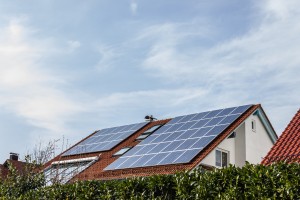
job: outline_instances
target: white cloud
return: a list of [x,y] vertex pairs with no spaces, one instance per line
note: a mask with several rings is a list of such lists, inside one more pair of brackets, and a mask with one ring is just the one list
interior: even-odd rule
[[0,27],[1,34],[0,39],[0,106],[11,112],[23,118],[30,124],[48,131],[52,133],[61,134],[65,129],[64,122],[70,115],[75,113],[80,110],[78,103],[67,97],[58,87],[63,81],[58,77],[46,70],[40,60],[43,56],[47,56],[55,47],[46,39],[39,39],[35,37],[35,30],[25,25],[26,21],[18,19],[11,19],[6,26]]
[[105,71],[112,68],[114,65],[114,63],[116,60],[120,55],[120,54],[117,49],[117,48],[111,46],[103,45],[98,45],[96,48],[100,56],[99,61],[95,67],[97,69],[100,71]]
[[[226,42],[215,45],[208,49],[198,48],[193,48],[192,52],[187,49],[181,50],[180,46],[189,40],[194,24],[174,24],[174,23],[158,25],[148,28],[139,36],[140,42],[151,39],[153,43],[147,57],[144,62],[144,67],[149,71],[160,71],[155,73],[164,77],[176,81],[180,81],[187,78],[192,80],[199,79],[203,75],[203,82],[207,82],[207,80],[218,81],[226,79],[226,75],[234,75],[239,74],[241,78],[252,76],[248,72],[249,67],[252,67],[252,73],[259,74],[276,69],[280,70],[284,69],[295,69],[300,61],[297,55],[300,40],[298,36],[300,32],[300,26],[297,22],[300,17],[300,13],[293,12],[294,8],[298,7],[295,0],[284,6],[276,6],[282,1],[268,1],[268,8],[264,7],[262,16],[266,16],[258,27],[253,27],[248,33],[241,37],[232,39]],[[275,13],[283,17],[279,19],[275,18],[269,19],[270,13]],[[206,36],[198,35],[199,39]],[[211,76],[208,79],[207,75]]]
[[137,0],[131,0],[130,5],[130,9],[132,14],[135,15],[136,15],[137,11],[138,5],[136,1]]
[[[157,25],[149,28],[147,34],[141,33],[140,42],[151,40],[153,43],[146,58],[144,59],[143,66],[145,70],[151,74],[159,77],[164,81],[178,84],[180,83],[186,86],[193,85],[200,85],[208,89],[208,94],[207,98],[213,103],[217,102],[215,92],[222,96],[222,98],[231,101],[237,98],[240,103],[252,101],[252,103],[258,103],[262,102],[267,108],[272,107],[271,115],[279,121],[273,122],[280,133],[291,116],[298,107],[300,100],[300,96],[298,95],[300,80],[297,75],[300,69],[300,58],[297,53],[300,52],[300,24],[298,23],[300,19],[300,13],[297,9],[300,5],[299,1],[267,1],[259,5],[261,21],[259,25],[253,27],[244,35],[215,45],[209,48],[202,49],[203,47],[187,49],[182,47],[186,41],[190,40],[189,34],[193,28],[193,24],[173,24],[175,23]],[[290,115],[281,116],[277,113],[284,107]],[[202,35],[197,36],[201,39]]]
[[70,40],[66,43],[68,43],[69,48],[71,52],[77,49],[81,46],[81,43],[79,41],[75,40]]

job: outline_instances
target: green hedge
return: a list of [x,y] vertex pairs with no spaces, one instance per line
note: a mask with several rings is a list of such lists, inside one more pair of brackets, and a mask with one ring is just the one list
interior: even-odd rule
[[[289,164],[281,163],[268,166],[246,164],[244,168],[239,168],[232,166],[223,169],[219,169],[209,172],[198,169],[191,172],[179,173],[175,175],[158,175],[149,177],[107,181],[85,181],[62,185],[55,185],[48,187],[37,187],[34,189],[30,189],[22,194],[6,196],[8,198],[31,199],[300,199],[300,165],[296,163]],[[4,196],[8,194],[0,192]]]

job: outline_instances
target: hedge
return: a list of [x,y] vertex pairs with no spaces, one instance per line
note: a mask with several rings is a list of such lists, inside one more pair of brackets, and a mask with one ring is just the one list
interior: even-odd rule
[[201,169],[197,169],[190,172],[183,172],[172,175],[158,175],[146,177],[130,178],[122,180],[98,181],[80,181],[70,184],[62,185],[58,184],[47,187],[41,187],[31,188],[21,194],[19,193],[14,194],[5,192],[4,182],[1,186],[0,196],[4,199],[85,199],[300,199],[300,165],[297,163],[285,164],[287,163],[279,163],[268,166],[247,164],[242,168],[232,166],[222,169],[216,169],[213,171],[204,171]]

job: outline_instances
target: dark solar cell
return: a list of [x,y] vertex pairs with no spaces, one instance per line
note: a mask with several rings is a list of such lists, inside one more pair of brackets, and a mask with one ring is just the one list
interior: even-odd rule
[[161,153],[157,154],[150,160],[145,164],[148,166],[154,166],[159,164],[159,162],[163,160],[166,156],[170,154],[171,153]]
[[216,116],[224,116],[228,115],[235,109],[237,108],[235,107],[231,107],[233,108],[227,108],[225,109]]
[[157,135],[165,132],[170,128],[173,126],[171,125],[165,125],[163,126],[155,132],[154,131],[153,135]]
[[221,110],[216,110],[212,111],[205,116],[205,118],[213,118],[217,116],[223,109],[219,109]]
[[177,123],[179,124],[174,124],[171,128],[164,132],[173,132],[177,131],[180,127],[184,125],[184,123]]
[[180,157],[173,162],[175,163],[186,163],[191,161],[200,151],[200,149],[190,149],[192,150],[188,150],[184,152],[181,156],[178,156]]
[[216,126],[212,128],[209,132],[205,134],[205,136],[209,136],[216,135],[220,134],[227,126],[228,125],[218,125],[220,126]]
[[95,133],[95,136],[103,135],[111,131],[113,129],[105,129],[101,130],[96,132],[98,133]]
[[176,160],[182,155],[184,151],[174,151],[176,152],[172,152],[163,159],[162,159],[160,163],[159,163],[160,165],[173,164],[175,161]]
[[195,125],[191,127],[191,129],[195,129],[202,128],[204,125],[205,127],[205,123],[206,124],[212,119],[205,119],[198,121]]
[[176,139],[178,140],[191,138],[190,137],[195,134],[196,131],[197,133],[198,129],[191,129],[193,130],[189,130],[185,131],[182,135],[181,133],[181,136]]
[[172,124],[178,123],[177,122],[179,121],[186,116],[179,116],[172,119],[172,120],[167,123],[171,125]]
[[199,129],[194,129],[197,130],[191,137],[192,138],[199,138],[205,135],[208,131],[212,129],[212,127],[206,127]]
[[130,166],[132,167],[139,167],[148,166],[145,164],[155,156],[155,154],[147,154],[149,155],[145,155],[140,158],[134,163],[132,163],[134,164]]
[[160,135],[153,140],[152,141],[151,143],[157,143],[162,142],[171,134],[162,134]]
[[216,125],[226,117],[216,117],[218,118],[214,118],[210,120],[207,124],[204,125],[206,126],[215,126]]
[[137,152],[141,150],[141,149],[145,147],[146,146],[140,146],[139,145],[135,146],[135,147],[131,149],[127,152],[126,153],[125,155],[127,156],[131,156],[137,154]]
[[187,115],[180,120],[179,123],[187,122],[191,120],[189,119],[191,119],[197,115],[198,114],[189,114],[191,115]]
[[118,141],[119,139],[123,140],[127,138],[131,135],[132,135],[132,132],[130,131],[126,131],[128,132],[124,132],[123,134],[119,134],[122,136],[118,137]]
[[173,151],[185,140],[180,140],[182,141],[174,141],[170,143],[167,147],[163,149],[163,152]]
[[251,107],[251,105],[245,105],[243,106],[238,107],[230,114],[239,114],[243,113]]
[[199,140],[199,138],[192,138],[194,139],[189,139],[185,140],[182,144],[178,146],[179,147],[175,149],[177,150],[182,150],[189,149],[195,142]]
[[186,130],[190,128],[197,123],[195,122],[197,121],[190,121],[192,122],[188,122],[186,123],[178,129],[178,131],[182,130]]
[[[99,137],[95,137],[91,138],[89,142],[88,143],[92,144],[97,143],[101,143],[103,140],[103,136],[97,136]],[[82,145],[85,144],[83,140]]]
[[109,166],[104,169],[109,170],[115,169],[120,165],[126,160],[128,159],[128,157],[124,158],[121,157],[115,161],[109,165]]
[[127,125],[120,131],[123,132],[129,131],[135,126]]
[[165,138],[164,142],[167,141],[173,141],[178,138],[183,134],[184,134],[185,131],[176,131],[176,132],[168,134],[170,136],[166,138]]
[[148,154],[157,153],[161,152],[162,150],[168,146],[171,142],[165,142],[163,143],[158,144],[155,148],[154,148],[149,151]]
[[209,144],[215,137],[216,136],[212,136],[208,137],[203,137],[199,139],[201,140],[199,140],[194,144],[193,145],[191,148],[191,149],[198,148],[203,148]]
[[236,120],[240,115],[241,114],[236,114],[234,115],[230,115],[225,118],[220,122],[218,123],[221,124],[230,124]]
[[128,168],[135,162],[143,156],[133,156],[135,157],[130,157],[126,160],[120,165],[119,164],[118,168]]
[[[109,138],[111,138],[113,135],[109,135],[108,133],[107,135],[104,135],[104,137],[102,139],[103,141],[109,141]],[[114,135],[115,135],[115,134]]]
[[140,145],[144,144],[148,144],[153,142],[152,141],[159,137],[161,137],[159,136],[163,134],[162,133],[160,134],[152,134],[140,143]]
[[[112,131],[112,133],[116,133],[121,131],[124,127],[125,126],[122,126],[118,127]],[[106,132],[106,134],[107,134],[107,133]],[[108,134],[109,134],[109,133],[108,132]]]
[[156,146],[158,145],[156,144],[150,144],[145,146],[143,147],[145,148],[143,148],[139,151],[135,154],[137,155],[141,155],[146,154],[152,149]]
[[194,116],[195,117],[190,120],[192,121],[198,121],[206,116],[209,112],[201,112],[203,113],[199,113]]

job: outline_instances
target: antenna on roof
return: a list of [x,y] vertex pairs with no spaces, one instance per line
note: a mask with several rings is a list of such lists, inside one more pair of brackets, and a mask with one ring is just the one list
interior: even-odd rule
[[145,121],[146,121],[153,122],[151,121],[158,120],[152,116],[154,115],[146,115],[145,117]]

